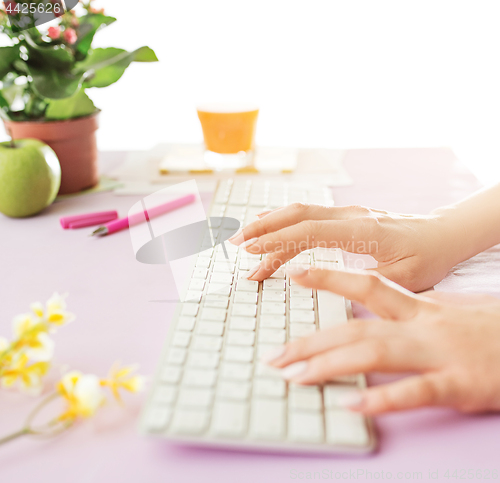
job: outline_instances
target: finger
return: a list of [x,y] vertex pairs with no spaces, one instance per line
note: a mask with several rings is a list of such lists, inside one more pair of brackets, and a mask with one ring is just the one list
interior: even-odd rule
[[315,247],[330,248],[341,248],[350,252],[367,254],[377,244],[372,241],[377,239],[377,232],[378,226],[356,220],[314,220],[308,219],[263,235],[250,238],[252,234],[244,230],[246,242],[240,245],[250,253],[259,254],[277,251],[301,251]]
[[396,382],[375,387],[350,395],[344,399],[345,407],[366,414],[378,414],[393,411],[398,411],[427,406],[454,405],[455,393],[452,382],[447,375],[439,373],[429,373],[421,375],[408,377]]
[[314,268],[308,270],[303,267],[290,266],[287,272],[294,281],[304,286],[319,289],[328,290],[352,300],[358,301],[364,305],[371,311],[383,318],[395,320],[407,320],[417,315],[420,310],[430,309],[431,305],[412,293],[374,272],[362,271],[358,272],[339,270],[325,270]]
[[420,371],[429,369],[430,360],[427,353],[417,342],[408,338],[397,337],[388,339],[377,338],[364,340],[323,352],[308,359],[297,362],[287,366],[281,370],[281,374],[284,379],[299,384],[322,384],[339,376],[356,374],[362,372],[397,372]]
[[392,322],[381,320],[370,320],[354,319],[351,322],[317,332],[309,336],[298,339],[286,345],[276,349],[262,357],[262,362],[281,368],[301,360],[308,359],[317,354],[348,344],[371,338],[380,338],[384,339],[395,336],[401,333],[401,327]]
[[242,230],[229,239],[232,244],[239,245],[245,241],[270,233],[280,230],[286,227],[294,225],[305,220],[319,220],[346,219],[353,210],[348,208],[340,207],[329,207],[311,204],[295,203],[284,207],[264,213],[256,221],[251,223]]
[[249,276],[246,277],[250,280],[261,281],[268,278],[274,273],[283,265],[288,261],[293,258],[299,253],[295,252],[280,252],[282,251],[269,254],[257,265],[249,272]]

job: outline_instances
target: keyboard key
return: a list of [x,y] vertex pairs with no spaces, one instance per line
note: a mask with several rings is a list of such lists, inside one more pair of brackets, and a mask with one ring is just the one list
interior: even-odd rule
[[214,406],[212,422],[210,432],[216,436],[222,436],[231,437],[244,436],[246,432],[248,421],[248,405],[244,403],[219,401]]
[[196,268],[201,268],[206,269],[210,266],[211,258],[205,257],[199,257],[196,262]]
[[195,268],[193,272],[192,277],[194,279],[206,279],[208,274],[208,270],[204,268]]
[[290,301],[290,310],[296,309],[309,310],[313,310],[314,306],[312,298],[293,297]]
[[186,386],[211,387],[215,384],[217,374],[215,370],[186,369],[182,382]]
[[169,364],[178,365],[183,365],[185,361],[187,352],[186,349],[173,347],[170,347],[168,352],[167,361]]
[[238,400],[242,401],[248,399],[250,395],[251,386],[249,382],[221,381],[217,387],[217,398],[225,399]]
[[286,321],[285,316],[267,315],[261,315],[260,320],[260,327],[267,327],[271,328],[284,329],[285,327]]
[[205,280],[203,279],[197,278],[193,278],[190,283],[189,286],[189,290],[203,290],[205,285]]
[[187,304],[183,304],[181,311],[181,315],[190,316],[196,316],[198,312],[199,306],[198,304],[186,303]]
[[310,391],[302,391],[290,390],[288,398],[289,404],[290,409],[299,410],[320,411],[322,408],[322,400],[320,392]]
[[269,439],[274,440],[283,439],[285,435],[285,415],[286,413],[285,402],[281,400],[257,399],[252,401],[250,423],[249,436],[256,439]]
[[326,438],[328,443],[332,444],[343,445],[366,446],[369,441],[369,436],[364,419],[363,415],[361,414],[346,410],[340,410],[328,410],[325,412],[326,426]]
[[316,324],[311,324],[295,323],[290,325],[290,338],[298,338],[306,336],[311,334],[315,332],[316,330]]
[[177,384],[180,380],[180,376],[181,378],[182,371],[180,367],[171,366],[167,366],[167,367],[163,369],[160,376],[160,380],[163,382],[171,384]]
[[215,283],[211,282],[208,287],[207,293],[209,294],[213,294],[224,295],[229,296],[231,292],[231,285],[229,284],[219,283]]
[[219,261],[220,262],[215,262],[213,269],[214,272],[234,274],[235,268],[234,264],[230,262],[226,263]]
[[296,297],[304,298],[308,297],[312,297],[313,295],[312,289],[304,287],[294,286],[296,287],[290,287],[290,298],[291,300]]
[[322,290],[317,290],[318,308],[319,328],[322,329],[345,323],[348,321],[345,303],[345,299],[338,295],[328,291]]
[[234,303],[237,304],[256,304],[258,299],[258,295],[257,293],[249,292],[239,291],[235,293],[234,299]]
[[198,407],[207,408],[211,406],[213,400],[214,394],[212,389],[186,388],[182,388],[179,392],[178,402],[177,403],[178,407]]
[[229,303],[229,299],[225,296],[221,296],[221,298],[211,298],[215,296],[212,295],[208,295],[205,299],[204,307],[208,307],[224,309],[227,309]]
[[198,304],[200,302],[202,295],[202,291],[200,290],[188,290],[185,295],[185,302],[190,303],[194,303]]
[[230,329],[254,331],[255,330],[256,322],[256,318],[254,317],[233,316],[229,318],[229,327]]
[[243,381],[250,380],[252,373],[253,368],[252,364],[247,363],[243,363],[223,362],[221,366],[220,375],[221,379],[225,379]]
[[274,279],[267,279],[263,281],[263,289],[266,290],[280,290],[284,291],[285,289],[285,282],[284,280]]
[[227,259],[225,255],[223,252],[217,252],[215,260],[214,269],[218,265],[223,268],[224,264],[226,266],[231,266],[234,272],[234,266],[236,262],[237,257],[237,253],[232,251],[228,251],[227,253],[228,257]]
[[192,331],[195,325],[196,319],[195,317],[191,316],[180,316],[178,320],[177,326],[176,328],[177,330],[186,331]]
[[290,440],[298,442],[305,442],[318,443],[322,442],[324,438],[323,427],[323,418],[321,413],[317,412],[290,412],[288,423],[288,436]]
[[232,315],[235,316],[240,316],[255,317],[257,310],[257,306],[254,304],[241,304],[235,303],[232,307]]
[[290,322],[293,323],[314,323],[315,321],[315,312],[311,310],[311,311],[291,309],[290,312]]
[[256,376],[262,377],[266,377],[277,378],[281,380],[282,380],[281,372],[280,369],[264,364],[260,362],[257,362],[255,373]]
[[259,343],[270,343],[281,344],[285,343],[286,339],[286,332],[284,329],[264,328],[259,329]]
[[255,341],[255,332],[251,331],[230,330],[227,335],[226,342],[227,344],[232,345],[253,346]]
[[191,332],[176,331],[172,339],[172,345],[176,347],[187,347],[189,344],[191,337]]
[[263,355],[268,353],[279,347],[281,347],[281,344],[280,344],[259,343],[257,346],[257,359],[260,359]]
[[257,293],[258,291],[258,282],[244,279],[237,280],[236,289],[238,291],[252,292]]
[[262,302],[261,307],[261,314],[264,315],[285,315],[285,305],[284,303],[276,302]]
[[222,336],[224,329],[224,322],[210,322],[200,321],[197,327],[197,333],[203,335],[207,335]]
[[148,429],[152,431],[160,431],[166,428],[171,418],[173,413],[172,408],[165,406],[160,407],[156,406],[149,409],[146,415],[145,424]]
[[187,364],[188,367],[199,368],[205,368],[214,369],[218,367],[220,356],[219,352],[208,352],[204,351],[196,352],[191,351]]
[[263,292],[263,296],[262,298],[263,302],[285,302],[285,292],[283,291],[271,290],[266,290]]
[[233,280],[233,275],[228,273],[221,273],[213,272],[211,276],[211,282],[218,283],[227,284],[231,284]]
[[171,427],[171,431],[175,434],[198,434],[204,432],[208,426],[209,418],[209,413],[204,410],[198,410],[178,409],[173,416]]
[[253,359],[253,351],[254,353],[253,347],[233,346],[228,345],[225,347],[224,358],[226,361],[241,362],[251,362]]
[[204,307],[201,313],[201,320],[206,320],[213,321],[224,322],[226,318],[226,311],[227,310],[214,308]]
[[157,405],[172,405],[174,402],[177,395],[178,390],[176,386],[168,385],[159,385],[154,392],[153,397],[153,403]]
[[355,387],[349,385],[331,384],[325,385],[323,390],[324,394],[324,402],[325,408],[332,408],[342,407],[337,401],[345,395],[356,391]]
[[222,344],[222,337],[197,335],[193,339],[192,349],[197,350],[216,351],[220,351]]
[[284,280],[285,278],[285,273],[284,269],[281,268],[278,270],[270,276],[270,279],[279,279]]
[[284,398],[286,393],[286,385],[285,381],[279,379],[273,378],[259,378],[254,379],[254,387],[253,391],[254,395],[266,397]]

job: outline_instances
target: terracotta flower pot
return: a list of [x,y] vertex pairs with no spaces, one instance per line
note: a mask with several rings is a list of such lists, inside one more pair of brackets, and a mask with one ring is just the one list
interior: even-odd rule
[[98,174],[96,132],[98,128],[98,112],[90,116],[64,121],[39,122],[41,121],[27,122],[4,121],[7,132],[15,139],[30,138],[38,139],[49,145],[57,155],[62,169],[62,178],[59,194],[74,193],[97,185],[99,178]]

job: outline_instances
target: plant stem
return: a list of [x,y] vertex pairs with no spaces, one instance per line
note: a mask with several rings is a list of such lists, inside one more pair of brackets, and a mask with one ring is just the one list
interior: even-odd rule
[[16,439],[20,437],[31,433],[31,432],[30,428],[26,427],[25,428],[6,436],[2,438],[0,438],[0,445],[2,445]]
[[14,139],[12,134],[10,128],[6,127],[7,132],[10,138],[10,147],[13,149],[17,148],[16,147]]

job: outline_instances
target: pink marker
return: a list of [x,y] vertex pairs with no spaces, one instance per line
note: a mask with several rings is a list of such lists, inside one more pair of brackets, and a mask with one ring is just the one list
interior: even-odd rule
[[93,232],[91,236],[95,235],[102,236],[114,233],[145,221],[148,221],[153,218],[181,207],[193,202],[196,198],[194,194],[189,194],[150,209],[142,213],[138,213],[129,218],[127,217],[112,221],[100,227]]

